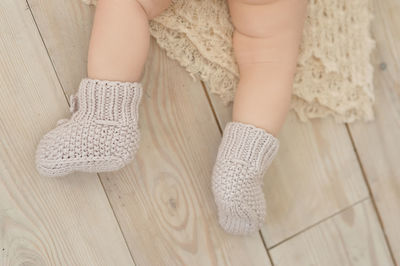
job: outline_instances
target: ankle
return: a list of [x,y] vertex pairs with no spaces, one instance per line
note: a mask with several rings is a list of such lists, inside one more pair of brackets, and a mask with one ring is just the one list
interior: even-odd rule
[[218,159],[225,161],[226,160],[232,160],[232,159],[247,163],[261,170],[264,170],[274,158],[279,148],[279,140],[262,128],[250,124],[234,121],[233,121],[226,124],[222,141],[218,154]]
[[273,137],[278,138],[281,126],[269,121],[261,120],[254,118],[246,118],[242,117],[238,118],[237,117],[233,117],[231,122],[235,122],[254,126],[254,127],[262,129],[266,132],[272,135]]

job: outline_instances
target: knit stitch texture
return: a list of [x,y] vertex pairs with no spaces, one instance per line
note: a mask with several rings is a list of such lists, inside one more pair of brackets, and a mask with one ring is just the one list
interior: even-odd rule
[[77,95],[71,96],[71,106],[72,118],[59,120],[57,127],[46,134],[39,142],[36,153],[36,164],[38,172],[45,176],[62,176],[75,171],[92,172],[101,172],[118,170],[132,160],[139,147],[140,133],[138,126],[139,106],[142,95],[142,85],[137,82],[126,82],[99,80],[86,78],[81,81]]
[[238,122],[229,122],[225,127],[222,140],[218,152],[216,162],[213,169],[212,176],[212,189],[218,210],[218,215],[219,223],[225,231],[232,234],[245,235],[250,234],[258,230],[264,223],[266,212],[266,205],[262,187],[263,185],[263,177],[268,167],[276,155],[279,147],[279,140],[264,130],[249,124]]

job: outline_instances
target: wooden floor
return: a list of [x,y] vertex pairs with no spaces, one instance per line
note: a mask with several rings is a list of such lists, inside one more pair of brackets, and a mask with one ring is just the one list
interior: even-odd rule
[[75,92],[80,80],[86,73],[86,56],[91,23],[94,10],[77,0],[0,0],[0,265],[267,265],[363,265],[382,266],[400,264],[400,4],[398,0],[374,1],[375,17],[372,30],[378,44],[373,56],[376,91],[376,119],[373,123],[335,124],[332,119],[316,119],[308,123],[301,123],[294,113],[290,114],[280,135],[281,149],[265,178],[265,190],[268,207],[267,223],[260,233],[246,238],[227,235],[218,226],[210,185],[210,175],[225,123],[230,120],[230,107],[225,107],[201,82],[193,80],[176,62],[169,59],[153,40],[144,78],[145,92],[140,110],[141,146],[135,161],[121,171],[107,174],[77,174],[55,179],[40,177],[34,167],[34,153],[40,137],[53,127],[58,119],[69,116],[67,96]]

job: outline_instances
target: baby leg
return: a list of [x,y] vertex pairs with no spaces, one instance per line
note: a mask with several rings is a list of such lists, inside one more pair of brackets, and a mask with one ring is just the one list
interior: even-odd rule
[[296,68],[296,64],[306,12],[306,0],[229,0],[230,12],[235,29],[233,40],[234,53],[239,67],[240,77],[233,105],[233,120],[252,124],[262,128],[276,136],[283,124],[290,105],[292,85]]
[[170,0],[99,0],[97,5],[90,43],[88,58],[88,78],[84,78],[80,83],[78,93],[71,98],[71,110],[73,114],[71,118],[60,120],[57,127],[46,134],[41,140],[37,148],[36,159],[37,170],[43,175],[52,176],[65,175],[75,171],[94,172],[114,171],[120,169],[133,159],[139,146],[140,134],[138,123],[139,115],[139,106],[142,94],[142,87],[139,81],[149,49],[149,31],[148,20],[157,15],[169,5]]
[[148,21],[162,12],[170,4],[171,0],[99,0],[97,5],[96,10],[89,47],[88,60],[88,77],[95,79],[127,81],[135,82],[140,79],[147,56],[150,38]]
[[231,15],[235,30],[233,38],[233,46],[240,73],[240,79],[234,101],[233,112],[233,121],[228,123],[225,128],[213,171],[212,182],[212,187],[218,211],[219,224],[228,232],[235,234],[248,234],[254,232],[263,225],[266,212],[265,200],[262,188],[263,176],[276,154],[279,146],[279,142],[276,136],[283,123],[288,110],[291,96],[291,90],[306,9],[306,0],[228,0]]

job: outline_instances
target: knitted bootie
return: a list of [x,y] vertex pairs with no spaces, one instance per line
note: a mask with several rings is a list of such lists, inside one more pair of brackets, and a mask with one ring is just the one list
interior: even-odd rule
[[266,212],[266,207],[265,200],[262,188],[263,184],[263,176],[278,151],[279,145],[279,140],[264,130],[255,126],[238,122],[230,122],[226,125],[223,135],[212,174],[212,191],[214,195],[218,211],[218,217],[221,227],[227,232],[233,234],[244,235],[252,233],[258,230],[264,223]]
[[38,172],[45,176],[62,176],[75,171],[92,172],[101,172],[118,170],[132,160],[139,146],[140,134],[138,123],[139,106],[142,95],[142,88],[139,82],[126,82],[97,80],[86,78],[81,81],[77,95],[71,96],[71,107],[72,117],[68,119],[63,119],[58,122],[57,127],[49,132],[41,139],[36,152],[36,164]]

